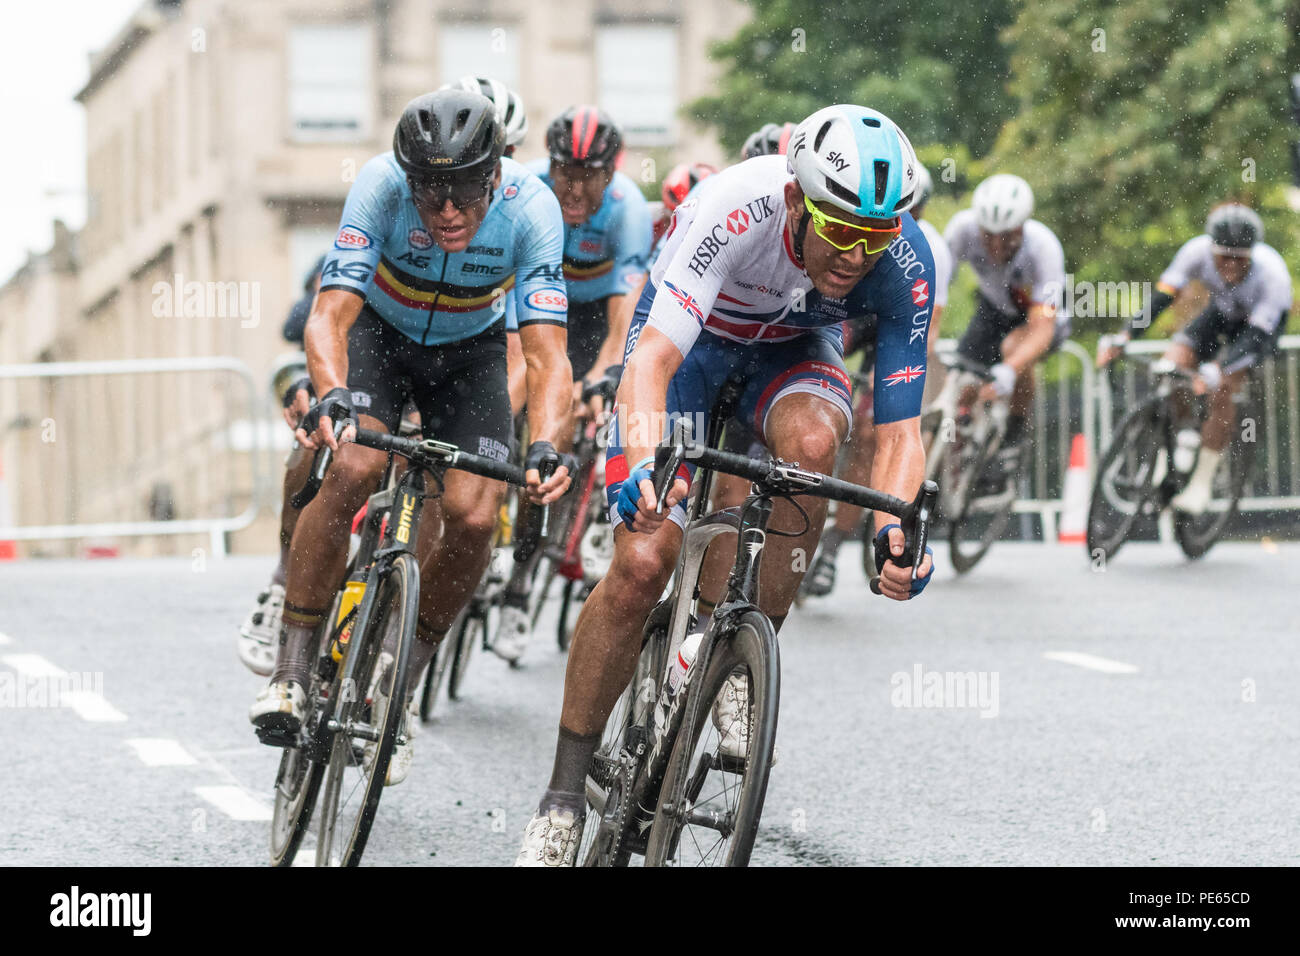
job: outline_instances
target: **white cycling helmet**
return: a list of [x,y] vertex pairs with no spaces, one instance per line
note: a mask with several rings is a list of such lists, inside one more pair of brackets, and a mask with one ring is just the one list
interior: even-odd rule
[[822,108],[801,122],[791,136],[788,148],[788,164],[805,194],[814,202],[825,201],[858,217],[892,219],[911,207],[918,196],[919,164],[909,140],[890,119],[878,111],[855,105],[842,104]]
[[1027,182],[1018,176],[1010,174],[997,174],[986,179],[975,189],[972,200],[972,208],[980,227],[990,233],[1002,233],[1021,227],[1032,215],[1034,207],[1033,193]]
[[502,82],[491,77],[467,75],[462,77],[454,84],[448,84],[444,88],[458,88],[469,92],[480,93],[492,101],[499,119],[505,130],[507,147],[518,146],[523,140],[529,128],[522,99]]
[[933,191],[933,181],[928,171],[924,165],[918,165],[917,169],[918,175],[918,183],[916,191],[916,198],[913,205],[913,210],[923,206],[927,202],[931,196]]

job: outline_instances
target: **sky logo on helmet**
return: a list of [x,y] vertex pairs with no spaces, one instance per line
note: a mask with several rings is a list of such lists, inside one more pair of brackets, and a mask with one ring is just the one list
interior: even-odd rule
[[338,233],[334,244],[335,248],[343,250],[352,249],[364,249],[371,247],[371,240],[368,234],[357,227],[350,225],[344,225]]
[[923,279],[918,279],[913,285],[911,289],[911,295],[914,305],[919,307],[925,305],[929,298],[929,289],[928,282]]
[[849,167],[850,163],[844,158],[840,152],[836,151],[832,151],[827,153],[826,157],[827,161],[835,166],[837,172],[842,172]]
[[424,229],[416,227],[410,230],[408,234],[408,241],[411,246],[422,250],[430,248],[433,244],[433,239],[430,233]]
[[535,310],[555,314],[563,315],[567,314],[568,302],[567,297],[564,293],[553,290],[539,290],[530,294],[525,301],[526,305]]
[[665,279],[663,284],[680,306],[700,324],[704,325],[704,316],[697,302],[692,296]]

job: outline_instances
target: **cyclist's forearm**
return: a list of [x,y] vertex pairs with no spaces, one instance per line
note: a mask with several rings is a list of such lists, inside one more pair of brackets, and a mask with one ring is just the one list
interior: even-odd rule
[[309,374],[317,396],[324,396],[332,389],[346,387],[348,371],[348,333],[360,312],[362,300],[353,293],[339,290],[329,290],[318,295],[305,327],[303,340]]
[[1121,330],[1121,334],[1126,334],[1132,338],[1141,338],[1160,316],[1175,300],[1177,296],[1177,290],[1170,291],[1164,288],[1158,287],[1149,298],[1145,309],[1142,313],[1127,320]]
[[[876,447],[871,476],[871,487],[909,502],[914,498],[924,477],[925,455],[920,433],[919,417],[876,426]],[[875,514],[875,526],[877,530],[898,521],[897,517],[878,510]]]
[[[629,470],[653,455],[666,430],[665,408],[668,385],[683,358],[668,338],[653,328],[646,328],[624,371],[617,395],[619,433]],[[705,436],[696,434],[694,439],[702,441]]]
[[1010,366],[1018,373],[1033,365],[1049,348],[1055,331],[1055,313],[1049,307],[1035,305],[1031,307],[1027,322],[1028,332],[1022,340],[1004,358],[1005,363]]
[[566,350],[564,329],[553,326],[527,327],[520,333],[526,368],[527,400],[529,428],[533,441],[548,441],[559,446],[567,437],[566,432],[569,426],[572,401],[572,373]]

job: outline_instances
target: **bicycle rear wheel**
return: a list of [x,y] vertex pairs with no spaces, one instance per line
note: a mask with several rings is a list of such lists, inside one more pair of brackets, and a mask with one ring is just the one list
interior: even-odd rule
[[[1237,437],[1228,445],[1213,478],[1212,506],[1200,516],[1174,511],[1174,535],[1187,558],[1195,559],[1204,555],[1217,541],[1235,515],[1246,484],[1253,472],[1254,451]],[[1214,507],[1215,500],[1221,504],[1220,510]]]
[[448,697],[453,700],[461,699],[465,676],[476,646],[483,644],[489,633],[489,623],[488,614],[490,603],[475,598],[466,610],[456,631],[456,639],[451,654],[451,664],[448,674]]
[[436,711],[438,696],[451,665],[455,651],[454,636],[458,633],[461,623],[459,616],[438,646],[425,674],[418,711],[421,722],[426,724]]
[[[351,672],[351,684],[345,687],[343,666],[334,682],[336,729],[324,788],[317,849],[317,866],[355,866],[360,862],[384,787],[388,766],[405,716],[410,652],[415,635],[419,596],[418,564],[410,554],[402,554],[379,583],[375,605],[364,633],[352,637],[348,654],[361,654]],[[393,656],[391,666],[379,670],[381,653]]]
[[1135,522],[1144,515],[1159,511],[1155,501],[1158,484],[1166,477],[1158,472],[1168,467],[1160,462],[1163,440],[1162,430],[1157,412],[1161,400],[1153,397],[1137,407],[1122,420],[1098,467],[1089,510],[1086,534],[1086,545],[1090,555],[1101,554],[1106,561],[1112,559],[1128,537]]
[[[283,867],[292,865],[312,817],[325,768],[325,763],[311,760],[301,746],[284,747],[276,776],[270,839],[271,858],[272,866]],[[313,709],[308,713],[301,739],[308,740],[313,736],[316,717],[320,709],[320,678],[314,671],[306,696]]]
[[[646,856],[646,866],[748,866],[766,794],[776,733],[780,683],[778,646],[771,622],[758,611],[747,611],[732,632],[717,635],[705,672],[688,681],[685,718],[672,746],[649,835]],[[746,705],[738,718],[748,722],[748,745],[742,758],[721,754],[721,740],[728,727],[719,727],[719,696],[728,693],[729,681],[745,688]]]
[[980,448],[968,473],[955,503],[956,507],[950,526],[950,558],[957,573],[966,573],[975,567],[1005,530],[1015,502],[1015,478],[1010,478],[1002,493],[982,496],[978,492],[980,479],[987,468],[996,467],[995,459],[999,446],[990,439]]

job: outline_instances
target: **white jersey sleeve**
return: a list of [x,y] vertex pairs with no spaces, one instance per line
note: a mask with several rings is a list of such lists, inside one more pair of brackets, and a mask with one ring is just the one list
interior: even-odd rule
[[1259,284],[1258,301],[1249,306],[1250,310],[1248,320],[1249,324],[1271,334],[1275,332],[1292,305],[1293,293],[1290,274],[1284,259],[1274,248],[1263,243],[1256,243],[1252,253],[1251,278]]
[[1203,278],[1202,271],[1204,263],[1210,258],[1212,241],[1208,235],[1200,235],[1184,243],[1160,277],[1158,283],[1167,294],[1173,295],[1187,285],[1190,280]]

